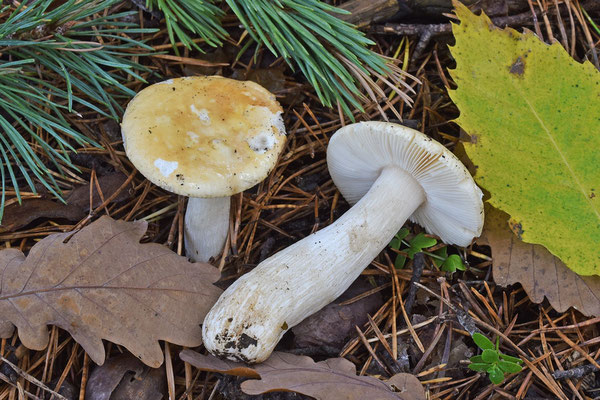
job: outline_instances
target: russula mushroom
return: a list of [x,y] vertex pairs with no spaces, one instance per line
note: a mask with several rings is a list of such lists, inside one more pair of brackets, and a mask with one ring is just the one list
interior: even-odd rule
[[333,180],[346,200],[354,206],[332,224],[284,249],[260,263],[257,267],[234,282],[221,296],[205,318],[203,325],[203,343],[212,354],[234,360],[249,362],[261,362],[268,357],[281,337],[287,330],[341,295],[388,243],[409,218],[423,226],[427,231],[441,237],[446,243],[466,246],[481,232],[483,221],[482,193],[467,170],[455,156],[439,143],[419,132],[396,124],[377,122],[365,122],[345,126],[332,136],[327,151],[327,162]]
[[189,197],[185,218],[184,231],[186,253],[193,261],[207,261],[221,252],[227,236],[229,220],[230,196],[248,189],[263,180],[274,166],[285,142],[285,129],[282,118],[282,110],[274,95],[254,82],[229,79],[217,76],[173,78],[147,87],[138,93],[128,105],[121,124],[124,146],[128,157],[140,172],[153,183],[171,192]]

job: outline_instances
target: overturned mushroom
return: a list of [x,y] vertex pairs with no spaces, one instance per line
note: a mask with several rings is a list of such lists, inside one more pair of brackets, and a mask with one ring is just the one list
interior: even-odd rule
[[205,318],[203,328],[203,342],[207,349],[215,355],[248,362],[261,362],[268,357],[281,337],[287,330],[332,301],[347,289],[363,270],[386,246],[408,218],[420,224],[430,232],[440,236],[446,243],[467,246],[481,231],[483,223],[482,194],[466,169],[455,156],[442,145],[419,132],[396,124],[377,122],[364,122],[343,127],[331,137],[327,153],[328,166],[334,182],[348,202],[355,205],[333,224],[305,238],[265,260],[253,270],[236,281],[224,292]]
[[186,211],[184,232],[186,252],[193,261],[207,261],[221,252],[227,236],[230,204],[230,196],[250,188],[263,180],[274,166],[285,142],[285,129],[282,118],[282,109],[272,94],[258,84],[248,81],[244,82],[215,76],[205,77],[188,77],[173,79],[149,86],[137,94],[129,104],[123,118],[122,133],[126,153],[137,169],[153,183],[171,192],[190,197]]

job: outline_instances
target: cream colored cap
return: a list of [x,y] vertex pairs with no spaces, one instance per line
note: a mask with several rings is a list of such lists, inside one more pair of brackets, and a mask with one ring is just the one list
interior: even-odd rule
[[178,194],[193,197],[224,197],[246,190],[263,180],[274,166],[285,142],[285,129],[282,117],[282,109],[272,93],[254,82],[234,80],[217,76],[189,77],[172,79],[146,87],[134,97],[128,105],[121,124],[124,146],[128,157],[140,172],[153,183],[165,189]]

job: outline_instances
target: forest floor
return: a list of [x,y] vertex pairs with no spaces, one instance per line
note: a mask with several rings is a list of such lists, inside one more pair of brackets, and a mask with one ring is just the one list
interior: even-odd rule
[[[285,336],[277,349],[318,359],[341,356],[355,364],[357,373],[386,379],[399,371],[415,374],[424,385],[430,399],[581,399],[600,398],[600,378],[595,372],[576,375],[571,379],[556,379],[552,373],[594,363],[600,355],[599,319],[585,316],[572,309],[559,314],[546,301],[535,305],[520,285],[502,287],[495,284],[492,273],[494,255],[488,246],[474,244],[466,248],[447,247],[448,253],[460,255],[468,269],[449,274],[440,271],[429,256],[424,256],[420,283],[431,290],[418,289],[407,322],[402,315],[416,261],[408,260],[402,269],[394,269],[394,260],[403,250],[385,249],[370,265],[340,303],[311,325],[298,328]],[[211,262],[222,272],[221,287],[226,287],[265,258],[333,222],[349,208],[327,173],[326,151],[329,138],[337,129],[352,122],[337,110],[322,107],[310,85],[282,61],[262,50],[254,60],[249,52],[236,61],[237,41],[243,32],[229,15],[226,26],[232,36],[222,48],[202,54],[179,47],[180,55],[174,55],[165,29],[147,38],[154,49],[167,52],[169,56],[146,57],[141,61],[163,77],[218,75],[256,81],[274,93],[282,105],[289,140],[275,168],[264,182],[232,198],[229,242],[222,256]],[[14,201],[9,187],[7,212],[12,209],[11,225],[0,232],[1,243],[27,252],[36,242],[53,233],[69,231],[105,215],[125,221],[145,220],[150,224],[143,241],[163,244],[179,254],[183,253],[183,216],[186,200],[152,184],[137,172],[124,153],[118,122],[90,113],[75,121],[75,127],[97,139],[103,148],[80,148],[72,157],[81,172],[55,177],[67,196],[79,187],[78,202],[87,204],[88,214],[72,221],[59,213],[57,217],[47,210],[8,208]],[[389,108],[394,107],[405,125],[418,129],[454,151],[465,136],[453,121],[459,112],[448,96],[448,89],[456,87],[447,70],[455,67],[447,46],[453,41],[447,18],[440,16],[398,21],[409,25],[384,28],[383,22],[365,28],[380,53],[396,59],[399,66],[422,82],[407,81],[415,90],[412,108],[390,93],[390,102],[382,108],[391,121],[399,122]],[[63,392],[67,398],[84,399],[85,385],[95,365],[67,332],[52,326],[49,345],[44,351],[32,351],[21,346],[17,335],[3,340],[0,350],[4,357],[11,355],[23,372],[22,376],[3,368],[10,382],[0,386],[0,400],[22,398],[22,390],[44,398],[38,383],[24,379],[25,373],[53,389],[68,386],[72,393]],[[600,46],[599,36],[587,18],[579,18],[577,1],[523,1],[523,10],[496,16],[517,30],[531,29],[548,42],[556,40],[567,44],[569,53],[578,60],[591,59]],[[165,344],[164,382],[172,399],[302,398],[291,394],[244,395],[236,388],[238,380],[198,370],[178,359],[179,347]],[[501,385],[493,385],[486,375],[467,369],[469,357],[478,353],[465,324],[474,324],[494,342],[498,336],[503,353],[530,358],[521,372],[509,375]],[[382,120],[378,107],[371,103],[364,112],[355,111],[356,120]],[[23,193],[24,205],[32,199],[51,199],[49,193]],[[107,355],[113,356],[127,351],[122,347],[106,342]],[[408,240],[423,231],[419,226],[407,222]],[[132,80],[127,86],[139,92],[146,84]],[[148,72],[144,77],[152,84],[163,79]],[[150,15],[140,11],[140,17],[150,23]],[[447,246],[439,242],[428,253]],[[599,21],[600,13],[591,16]]]

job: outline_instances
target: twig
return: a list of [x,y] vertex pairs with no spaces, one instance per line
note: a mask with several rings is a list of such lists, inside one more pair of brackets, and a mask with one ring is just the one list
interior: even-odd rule
[[562,371],[558,370],[552,372],[552,377],[557,380],[572,379],[579,379],[586,375],[587,375],[600,370],[599,368],[594,365],[590,364],[585,365]]
[[22,377],[35,385],[52,394],[58,399],[63,400],[68,400],[67,398],[56,392],[51,389],[42,382],[37,379],[24,371],[16,365],[11,362],[3,356],[0,356],[0,360],[7,364]]
[[[411,59],[411,63],[415,62],[421,55],[433,37],[453,32],[451,23],[437,24],[403,24],[387,23],[387,24],[375,26],[370,31],[377,34],[387,34],[413,36],[418,36],[419,40],[416,45]],[[510,16],[495,17],[491,19],[495,26],[503,27],[513,25],[520,25],[530,20],[532,17],[537,18],[538,14],[531,11],[521,13]],[[583,7],[586,9],[596,9],[600,6],[597,2],[592,1],[584,3]]]
[[425,264],[425,258],[423,253],[419,252],[414,256],[413,263],[413,267],[412,276],[409,285],[409,289],[405,303],[406,314],[411,314],[412,308],[415,302],[416,296],[417,288],[414,284],[419,282],[421,278]]
[[16,384],[10,380],[7,376],[2,373],[0,373],[0,380],[1,380],[13,387],[18,389],[21,393],[22,397],[26,396],[29,398],[36,400],[41,400],[41,399],[33,394],[23,390],[21,386],[18,384]]

